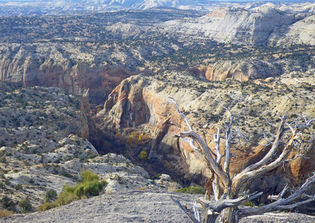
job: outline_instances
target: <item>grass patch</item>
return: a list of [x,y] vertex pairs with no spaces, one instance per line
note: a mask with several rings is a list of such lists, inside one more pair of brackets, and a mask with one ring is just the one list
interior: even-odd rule
[[204,193],[204,189],[200,187],[190,186],[189,187],[181,188],[182,189],[178,189],[175,191],[181,193],[196,194],[202,194]]
[[40,205],[38,209],[41,211],[45,211],[53,208],[58,207],[58,206],[57,202],[47,202],[43,203],[42,205]]
[[4,210],[0,210],[0,218],[7,217],[13,214],[13,212],[12,211]]

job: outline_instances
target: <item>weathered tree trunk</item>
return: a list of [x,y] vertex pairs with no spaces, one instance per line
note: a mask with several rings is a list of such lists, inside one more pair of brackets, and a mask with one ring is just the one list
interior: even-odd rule
[[230,208],[228,208],[224,209],[223,214],[223,222],[226,223],[238,223],[237,209],[234,207]]
[[215,223],[219,215],[219,213],[213,213],[209,214],[208,209],[204,209],[203,211],[202,218],[202,223]]
[[[180,111],[178,105],[174,99],[170,97],[170,102],[175,104],[177,112],[183,117],[188,128],[188,131],[179,133],[179,137],[186,140],[190,138],[190,145],[195,151],[203,156],[207,162],[215,177],[209,181],[215,200],[207,200],[197,199],[203,208],[201,222],[198,215],[198,222],[209,223],[214,223],[218,220],[228,223],[238,223],[240,218],[252,215],[261,214],[276,210],[290,210],[296,207],[310,202],[315,201],[315,196],[306,193],[308,189],[315,181],[315,171],[300,188],[286,197],[284,197],[287,187],[278,195],[278,200],[266,205],[251,208],[239,207],[244,203],[260,197],[264,192],[257,192],[250,194],[247,193],[248,184],[257,178],[275,169],[285,162],[288,155],[294,146],[298,145],[299,137],[303,130],[312,126],[312,123],[315,119],[308,119],[303,115],[290,123],[286,123],[286,116],[282,116],[280,124],[276,133],[270,149],[262,159],[255,163],[248,166],[239,173],[232,177],[230,174],[231,149],[230,144],[233,139],[233,133],[242,137],[238,130],[232,129],[234,115],[227,107],[226,109],[230,114],[230,121],[226,128],[225,134],[225,154],[220,154],[220,129],[213,136],[216,146],[216,153],[212,152],[205,139],[202,139],[200,135],[194,132],[185,114]],[[292,131],[290,135],[285,135],[288,131]],[[224,155],[224,164],[220,163]],[[198,144],[197,148],[194,142]]]

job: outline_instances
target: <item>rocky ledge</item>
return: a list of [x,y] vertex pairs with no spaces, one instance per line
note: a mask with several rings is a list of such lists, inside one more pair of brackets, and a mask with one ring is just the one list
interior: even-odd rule
[[[192,207],[197,196],[193,195],[170,193],[155,193],[147,191],[133,191],[124,193],[116,193],[108,195],[104,195],[84,200],[77,201],[65,206],[43,212],[24,215],[16,215],[1,219],[0,222],[6,223],[41,222],[67,222],[71,223],[88,222],[160,222],[189,223],[192,222],[189,218],[176,202],[179,201],[182,206],[186,208],[192,213]],[[315,221],[315,217],[296,213],[271,213],[244,218],[239,222],[246,223],[258,222],[263,223],[271,222],[284,223],[299,223],[297,222],[312,223]]]

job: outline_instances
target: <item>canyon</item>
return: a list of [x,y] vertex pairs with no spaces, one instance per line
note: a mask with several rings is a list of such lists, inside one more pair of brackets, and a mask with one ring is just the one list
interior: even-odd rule
[[[59,192],[65,184],[73,185],[80,177],[80,171],[90,168],[109,183],[103,193],[111,194],[141,190],[162,193],[174,192],[179,188],[190,185],[205,185],[210,174],[210,170],[203,159],[184,141],[176,136],[188,127],[169,99],[174,99],[188,118],[194,130],[205,138],[211,149],[215,148],[213,135],[219,128],[224,129],[228,120],[228,109],[235,115],[235,130],[242,132],[243,137],[232,145],[232,176],[250,164],[257,162],[270,148],[269,143],[282,115],[286,114],[291,123],[300,116],[315,117],[315,75],[315,36],[314,3],[276,5],[271,3],[221,4],[216,6],[193,10],[185,8],[157,8],[102,11],[84,14],[56,15],[45,14],[41,15],[0,17],[0,142],[1,198],[7,197],[17,204],[22,198],[29,197],[33,206],[37,207],[42,203],[46,191],[51,188]],[[250,191],[263,191],[269,195],[279,193],[285,185],[298,186],[315,170],[314,125],[302,133],[298,149],[292,151],[283,165],[252,184]],[[314,203],[304,208],[313,214]]]

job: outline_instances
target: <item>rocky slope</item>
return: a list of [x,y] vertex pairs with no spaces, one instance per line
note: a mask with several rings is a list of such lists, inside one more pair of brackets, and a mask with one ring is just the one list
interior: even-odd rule
[[[111,131],[117,136],[124,136],[128,138],[132,133],[136,132],[133,150],[136,155],[142,150],[146,151],[151,159],[158,159],[165,168],[169,170],[175,175],[190,178],[197,175],[209,176],[208,170],[203,162],[187,143],[183,141],[177,141],[175,135],[187,128],[181,116],[176,112],[174,104],[168,103],[168,97],[172,97],[179,103],[180,107],[187,115],[194,129],[206,137],[211,147],[214,148],[212,135],[218,127],[222,127],[227,120],[227,114],[225,107],[230,108],[233,113],[237,114],[235,128],[241,130],[247,137],[248,142],[244,141],[237,142],[233,149],[232,170],[234,174],[250,163],[254,162],[263,155],[266,142],[263,138],[263,132],[275,131],[268,123],[276,124],[282,115],[286,114],[290,120],[294,120],[298,114],[302,113],[309,117],[315,117],[314,96],[314,85],[305,82],[297,77],[298,81],[287,86],[278,80],[273,79],[242,83],[237,81],[217,82],[209,82],[186,73],[172,72],[164,72],[155,77],[145,76],[136,76],[128,78],[115,88],[104,105],[104,109],[97,114],[99,128]],[[303,143],[300,148],[303,154],[311,159],[297,159],[284,165],[287,174],[280,178],[269,177],[269,186],[275,190],[288,182],[298,184],[310,173],[314,171],[314,141],[311,137],[312,129],[303,136]],[[150,143],[143,143],[144,136],[148,139],[152,139]],[[257,182],[252,188],[261,187],[261,183]],[[314,81],[311,73],[310,78]],[[291,154],[291,158],[295,155]]]
[[[48,211],[26,215],[16,215],[8,218],[0,219],[0,222],[20,223],[33,221],[34,222],[83,222],[139,222],[169,222],[188,223],[192,222],[180,207],[173,201],[179,201],[183,206],[188,208],[192,212],[193,203],[197,197],[193,195],[178,194],[170,193],[158,193],[133,191],[133,192],[111,194],[74,202],[66,206],[53,209]],[[315,217],[296,213],[266,213],[268,214],[252,216],[240,220],[241,223],[251,223],[255,222],[266,223],[270,222],[285,223],[297,223],[302,222],[307,223],[311,223],[315,221]]]
[[100,156],[92,144],[87,139],[89,130],[86,117],[82,109],[81,99],[71,95],[66,94],[58,88],[45,88],[41,87],[21,88],[15,85],[0,83],[0,185],[0,202],[1,208],[5,208],[8,203],[5,199],[11,202],[9,209],[19,212],[18,202],[28,197],[34,209],[43,202],[47,191],[52,188],[59,193],[65,184],[74,185],[80,177],[80,172],[87,169],[91,170],[107,181],[106,193],[119,192],[138,189],[149,189],[154,191],[175,190],[180,186],[171,180],[169,176],[162,175],[154,180],[149,179],[149,174],[142,168],[135,165],[121,155],[111,154]]

